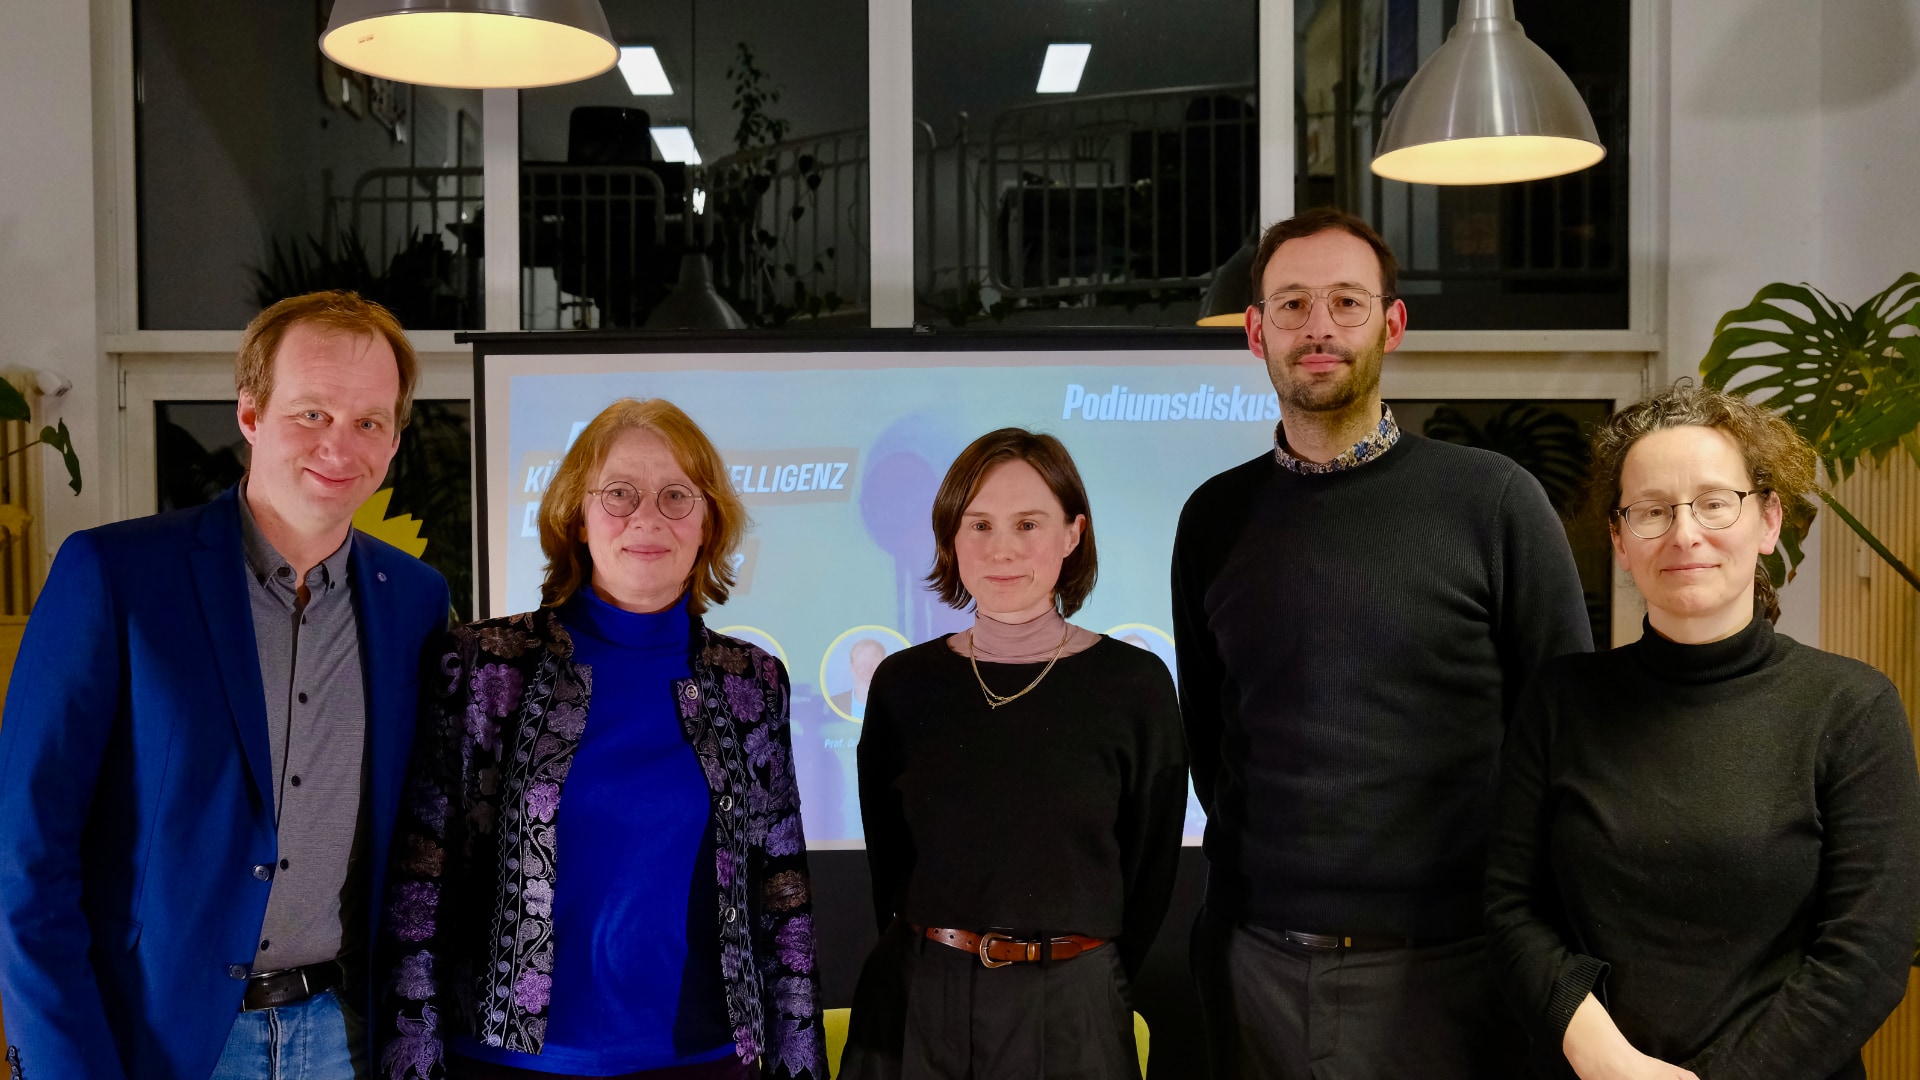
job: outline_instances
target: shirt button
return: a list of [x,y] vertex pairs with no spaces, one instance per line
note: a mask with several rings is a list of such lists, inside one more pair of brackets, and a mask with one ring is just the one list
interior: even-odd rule
[[283,858],[279,864],[280,869],[285,870],[290,868],[290,860]]
[[260,943],[259,947],[260,951],[267,951],[270,947],[270,941],[263,939]]
[[730,795],[723,795],[719,801],[719,807],[723,812],[732,810],[733,800]]
[[737,908],[729,907],[726,911],[726,919],[729,924],[736,922],[738,914]]
[[303,692],[298,694],[298,702],[304,704],[308,702],[308,695]]
[[690,701],[698,698],[698,689],[696,685],[689,684],[686,688],[684,696]]
[[387,575],[383,572],[377,572],[376,576],[378,581],[383,582],[387,581]]
[[302,780],[298,775],[290,777],[290,786],[297,787],[301,786]]
[[248,970],[246,966],[237,964],[233,964],[228,966],[226,970],[229,977],[236,980],[245,980],[248,976]]
[[276,570],[276,574],[282,578],[286,578],[291,577],[292,573],[291,568],[283,565]]
[[271,880],[273,873],[272,867],[266,864],[257,864],[252,869],[252,874],[256,879],[264,882]]

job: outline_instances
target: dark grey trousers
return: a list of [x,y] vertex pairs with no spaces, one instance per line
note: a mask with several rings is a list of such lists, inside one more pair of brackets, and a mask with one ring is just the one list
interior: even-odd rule
[[975,955],[917,938],[896,927],[885,935],[863,969],[854,1000],[840,1080],[1136,1080],[1140,1076],[1126,983],[1115,947],[1105,946],[1066,961],[1016,964],[988,970]]
[[1231,923],[1202,909],[1193,929],[1191,963],[1201,1004],[1214,1080],[1394,1080],[1503,1080],[1521,1075],[1525,1039],[1516,1025],[1507,1023],[1490,984],[1483,937],[1429,947],[1373,950],[1317,950],[1288,944],[1280,932]]

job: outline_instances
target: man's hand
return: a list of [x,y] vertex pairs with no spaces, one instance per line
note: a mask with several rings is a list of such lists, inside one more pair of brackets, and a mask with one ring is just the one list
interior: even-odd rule
[[1589,994],[1573,1015],[1563,1038],[1563,1053],[1581,1080],[1700,1080],[1692,1071],[1643,1054],[1631,1045],[1596,998]]

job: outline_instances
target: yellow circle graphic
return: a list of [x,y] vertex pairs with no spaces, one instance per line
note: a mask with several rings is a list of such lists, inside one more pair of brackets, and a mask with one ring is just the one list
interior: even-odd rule
[[722,635],[733,636],[740,632],[745,632],[754,635],[756,639],[745,639],[754,644],[764,644],[771,647],[771,651],[780,661],[783,667],[790,668],[790,663],[784,649],[773,635],[757,627],[743,624],[717,628],[714,632]]
[[1122,623],[1104,632],[1106,636],[1118,638],[1126,631],[1146,631],[1158,637],[1171,649],[1174,643],[1169,634],[1155,626],[1143,623]]
[[902,648],[910,647],[910,642],[899,632],[889,627],[875,624],[869,624],[852,627],[836,637],[823,654],[819,671],[819,683],[820,691],[830,710],[846,720],[857,723],[863,722],[837,705],[827,690],[827,663],[841,643],[856,635],[885,635],[897,640]]

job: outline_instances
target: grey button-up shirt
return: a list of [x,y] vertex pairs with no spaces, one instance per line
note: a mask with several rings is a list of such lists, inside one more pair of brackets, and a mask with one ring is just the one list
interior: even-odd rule
[[364,941],[366,900],[364,799],[366,708],[358,629],[348,574],[350,539],[305,577],[309,596],[302,606],[293,569],[260,532],[243,489],[239,500],[251,606],[268,721],[279,854],[252,969],[257,972],[314,964],[350,954]]

